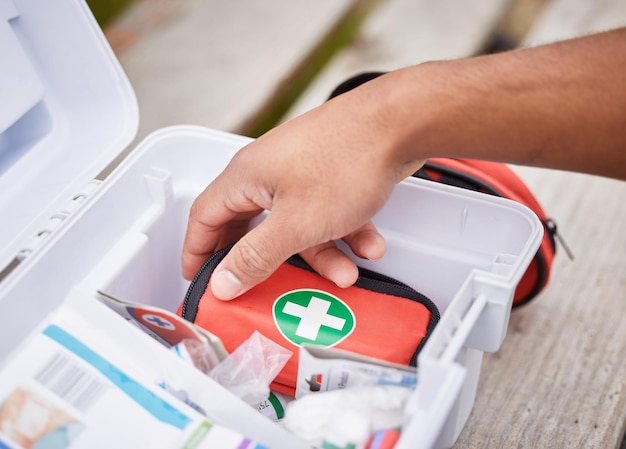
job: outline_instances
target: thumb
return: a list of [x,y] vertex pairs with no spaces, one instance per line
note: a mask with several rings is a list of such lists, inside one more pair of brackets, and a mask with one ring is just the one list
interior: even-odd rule
[[231,300],[242,294],[267,278],[277,269],[282,262],[297,252],[298,248],[292,247],[287,240],[275,236],[285,236],[285,233],[280,233],[273,225],[269,215],[263,222],[250,231],[235,244],[216,268],[211,277],[210,284],[213,295],[222,300]]

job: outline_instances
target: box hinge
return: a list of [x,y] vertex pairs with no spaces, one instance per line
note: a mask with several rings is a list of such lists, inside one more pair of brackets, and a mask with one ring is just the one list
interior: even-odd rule
[[81,191],[73,196],[64,206],[50,216],[45,225],[40,228],[31,239],[28,244],[21,249],[16,256],[16,259],[21,262],[40,247],[52,234],[60,228],[63,222],[77,211],[90,195],[92,195],[102,182],[94,179],[87,183]]

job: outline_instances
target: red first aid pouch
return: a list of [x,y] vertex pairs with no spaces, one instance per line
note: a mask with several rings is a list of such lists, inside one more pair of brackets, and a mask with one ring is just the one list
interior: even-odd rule
[[298,256],[294,256],[284,263],[266,280],[233,301],[222,301],[214,297],[208,287],[213,270],[228,252],[229,247],[217,252],[206,261],[192,281],[178,312],[182,317],[211,332],[220,338],[228,352],[232,352],[256,330],[294,353],[290,360],[272,383],[271,389],[294,396],[297,377],[299,345],[305,343],[331,347],[406,366],[416,366],[417,356],[440,317],[437,307],[427,298],[407,285],[389,277],[360,267],[356,285],[342,289],[316,273]]

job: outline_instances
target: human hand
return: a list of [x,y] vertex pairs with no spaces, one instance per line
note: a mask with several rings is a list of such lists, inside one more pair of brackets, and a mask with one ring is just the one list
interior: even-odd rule
[[[372,101],[372,96],[384,94],[384,89],[364,86],[342,95],[299,117],[275,128],[238,152],[226,168],[196,199],[191,208],[182,257],[184,277],[191,278],[210,254],[233,241],[240,239],[212,274],[211,285],[213,293],[221,299],[232,299],[268,277],[282,262],[297,252],[319,273],[342,287],[352,286],[358,275],[356,265],[335,245],[334,240],[342,238],[357,256],[374,260],[384,256],[385,242],[370,220],[386,201],[396,183],[411,171],[394,159],[394,135],[385,123],[384,112],[373,106],[381,103]],[[250,220],[264,211],[269,210],[267,217],[256,227],[248,232]]]
[[[232,241],[241,238],[215,270],[210,284],[214,294],[221,299],[232,299],[268,277],[285,259],[298,252],[321,275],[341,286],[352,285],[358,274],[354,263],[334,245],[334,240],[343,239],[357,256],[372,259],[382,258],[386,244],[369,219],[382,207],[397,182],[415,171],[426,157],[462,157],[569,170],[626,179],[625,162],[626,134],[622,132],[626,99],[623,71],[626,58],[622,58],[626,28],[558,43],[466,59],[425,63],[387,73],[331,100],[317,108],[274,129],[239,151],[226,168],[192,204],[182,257],[184,277],[191,278],[209,255]],[[250,220],[265,210],[270,210],[264,221],[247,233]],[[601,105],[590,113],[589,105]]]

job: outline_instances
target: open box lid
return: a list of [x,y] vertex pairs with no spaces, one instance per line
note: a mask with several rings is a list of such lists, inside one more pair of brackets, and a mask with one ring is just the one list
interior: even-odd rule
[[80,201],[81,192],[134,138],[138,125],[138,109],[133,89],[87,5],[81,0],[0,0],[0,215],[0,272],[17,260],[26,259],[33,250],[32,242],[52,231],[72,211],[68,203]]

